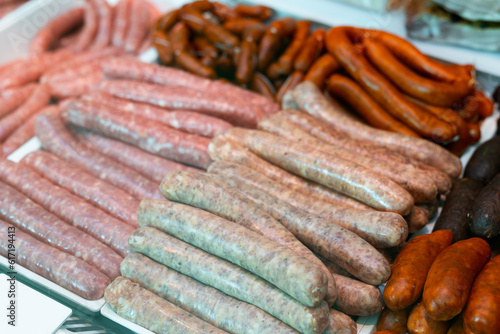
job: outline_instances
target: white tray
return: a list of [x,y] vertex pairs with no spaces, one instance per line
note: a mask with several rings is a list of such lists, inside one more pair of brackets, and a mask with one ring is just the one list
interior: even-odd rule
[[[2,306],[3,312],[0,323],[0,333],[17,334],[35,333],[40,334],[48,334],[53,333],[73,314],[71,309],[53,300],[18,281],[15,282],[15,296],[16,318],[15,327],[8,325],[5,308],[10,304],[10,300],[7,294],[10,288],[10,283],[6,280],[10,277],[4,274],[0,274],[0,292],[1,290],[0,301]],[[16,265],[14,270],[19,271],[20,267]]]
[[[31,281],[45,288],[52,294],[52,293],[79,306],[84,310],[90,311],[92,313],[97,313],[105,303],[104,298],[101,298],[97,300],[91,301],[79,296],[76,294],[37,274],[28,269],[16,264],[15,268],[17,273],[22,276]],[[8,266],[8,262],[6,258],[0,255],[0,266],[7,270]],[[45,306],[39,309],[41,310],[45,309]],[[29,304],[33,301],[28,300]]]
[[139,334],[154,334],[153,332],[130,321],[120,316],[106,303],[101,309],[101,314],[105,317]]

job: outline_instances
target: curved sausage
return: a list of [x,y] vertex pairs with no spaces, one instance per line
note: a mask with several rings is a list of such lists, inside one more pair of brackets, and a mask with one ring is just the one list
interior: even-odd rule
[[121,47],[124,45],[127,32],[126,33],[127,29],[131,12],[131,5],[133,0],[121,0],[115,5],[114,10],[114,16],[112,24],[111,42],[114,46]]
[[293,66],[296,71],[300,71],[306,73],[319,55],[320,55],[324,47],[326,34],[325,30],[321,29],[317,29],[309,36],[302,46],[300,51],[297,55],[294,60]]
[[147,34],[147,31],[150,29],[149,24],[149,10],[142,0],[133,0],[130,11],[134,14],[130,18],[130,23],[124,43],[124,48],[127,52],[132,53],[136,53],[139,49],[143,41]]
[[23,104],[32,94],[36,88],[36,84],[27,84],[27,85],[11,89],[3,90],[0,99],[0,118],[2,118]]
[[423,302],[418,302],[412,309],[409,316],[407,326],[410,334],[446,334],[448,328],[450,324],[448,321],[440,321],[432,319],[427,313],[425,308]]
[[0,220],[0,231],[5,237],[0,239],[0,254],[6,258],[10,258],[8,254],[9,247],[7,236],[15,230],[15,240],[16,262],[20,265],[44,277],[70,291],[88,300],[96,300],[102,297],[105,289],[111,281],[107,276],[91,265],[77,257],[50,246],[34,238],[28,234]]
[[81,30],[76,41],[71,48],[77,52],[80,52],[88,49],[91,45],[97,33],[98,29],[98,17],[97,8],[95,8],[95,3],[92,1],[86,1],[84,9],[84,25]]
[[408,319],[411,309],[411,307],[409,307],[399,311],[394,311],[387,307],[385,307],[379,317],[376,327],[377,331],[387,331],[393,334],[406,334],[408,331],[407,325]]
[[[94,4],[98,17],[98,29],[96,35],[92,44],[90,47],[91,50],[102,50],[110,44],[112,31],[113,19],[113,13],[112,9],[108,3],[104,0],[91,0]],[[135,11],[135,16],[140,14]]]
[[330,308],[330,322],[328,326],[323,334],[357,334],[357,325],[355,321],[350,317],[339,311]]
[[255,6],[250,5],[238,4],[238,5],[234,7],[234,10],[238,15],[252,17],[252,18],[256,18],[263,21],[270,19],[274,14],[274,12],[271,8],[261,5],[253,5]]
[[338,63],[332,55],[326,53],[321,56],[312,64],[303,80],[306,81],[311,81],[321,90],[323,89],[326,81],[332,74],[340,69],[340,67]]
[[450,245],[453,237],[451,232],[444,230],[416,237],[408,242],[403,248],[392,265],[392,274],[388,281],[384,290],[384,299],[386,306],[395,311],[400,311],[410,306],[419,299],[426,283],[426,278],[430,268],[434,260],[446,247]]
[[383,302],[382,295],[378,287],[371,285],[340,275],[333,274],[336,284],[338,293],[338,297],[334,305],[334,308],[348,315],[361,316],[368,316],[377,314],[381,312],[383,308]]

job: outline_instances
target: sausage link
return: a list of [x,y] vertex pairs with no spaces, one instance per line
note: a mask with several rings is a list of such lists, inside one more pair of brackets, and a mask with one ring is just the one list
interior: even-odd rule
[[84,9],[84,24],[79,35],[72,48],[75,52],[81,52],[87,50],[91,45],[97,33],[98,29],[98,15],[97,10],[93,1],[86,1]]
[[95,267],[112,279],[119,275],[119,265],[122,259],[117,253],[93,237],[78,229],[62,221],[54,215],[50,213],[24,195],[13,188],[3,183],[0,183],[1,200],[0,215],[3,219],[51,246],[78,257]]
[[234,8],[234,10],[238,15],[250,17],[258,19],[264,21],[269,19],[274,15],[274,11],[270,8],[262,5],[254,5],[256,6],[240,4]]
[[[159,296],[205,321],[217,327],[232,333],[298,333],[285,324],[257,307],[238,300],[188,277],[154,261],[143,255],[136,253],[127,256],[121,264],[121,271],[122,275],[138,283]],[[321,333],[319,330],[311,333]]]
[[363,31],[352,27],[338,27],[330,30],[326,39],[327,48],[334,55],[337,60],[348,72],[381,106],[389,111],[393,116],[402,121],[413,130],[425,137],[440,142],[447,142],[452,140],[456,134],[451,126],[430,114],[422,108],[406,100],[393,84],[376,71],[372,66],[359,51],[355,50],[352,40],[359,38]]
[[3,91],[0,97],[0,118],[2,118],[23,104],[32,94],[36,88],[36,84],[27,84],[27,85],[11,89],[3,90]]
[[500,172],[483,188],[481,190],[475,199],[468,214],[469,222],[469,230],[473,235],[485,238],[494,238],[500,234]]
[[419,137],[418,134],[409,128],[404,124],[395,119],[381,107],[355,82],[344,76],[339,74],[334,74],[328,78],[327,84],[330,94],[348,103],[356,112],[362,116],[365,121],[377,128],[397,133],[404,134],[414,137]]
[[306,74],[316,59],[321,53],[324,48],[326,34],[325,30],[321,29],[317,29],[310,35],[304,43],[300,51],[297,55],[295,59],[293,64],[296,71],[300,71]]
[[239,84],[248,84],[252,78],[256,67],[257,57],[257,45],[252,41],[244,40],[240,47],[240,54],[238,58],[237,68],[235,75],[236,79]]
[[329,104],[327,100],[314,84],[307,82],[303,82],[294,89],[294,98],[296,102],[301,109],[327,123],[331,128],[331,130],[338,132],[345,136],[391,150],[404,156],[412,158],[437,168],[447,174],[452,178],[456,178],[460,175],[462,167],[459,159],[441,147],[426,140],[405,136],[400,134],[390,133],[367,126],[348,118]]
[[456,242],[447,248],[438,255],[431,266],[424,286],[423,297],[423,304],[428,315],[433,319],[444,321],[449,320],[460,313],[466,304],[470,290],[475,278],[487,262],[491,254],[491,249],[487,242],[479,238],[472,238]]
[[265,30],[266,26],[266,25],[259,21],[254,19],[246,18],[241,18],[239,17],[234,19],[226,21],[225,21],[223,25],[225,29],[226,29],[232,33],[242,36],[245,31],[246,30],[253,27],[253,28],[257,28],[260,30]]
[[136,53],[139,49],[150,28],[149,25],[149,10],[142,0],[133,0],[130,11],[134,14],[130,18],[130,23],[124,43],[124,48],[127,52],[132,53]]
[[[327,318],[328,306],[323,302],[314,308],[305,306],[275,286],[238,266],[174,238],[151,227],[142,227],[134,232],[130,239],[130,246],[135,252],[139,252],[168,267],[207,285],[215,288],[235,298],[256,306],[302,332],[306,332],[311,328],[316,328],[321,326]],[[274,303],[265,302],[269,297]],[[267,296],[265,299],[260,296]]]
[[103,179],[131,194],[135,197],[139,199],[146,197],[159,197],[157,185],[134,171],[96,152],[85,147],[77,142],[68,131],[57,113],[45,113],[39,115],[36,120],[35,127],[35,134],[40,140],[45,149],[79,166],[96,177]]
[[54,183],[66,189],[76,195],[85,199],[97,207],[133,227],[138,227],[136,211],[139,203],[136,199],[124,191],[94,177],[78,167],[63,160],[50,153],[43,151],[36,151],[29,154],[22,159],[21,163],[28,166]]
[[198,75],[202,77],[213,79],[217,76],[213,69],[209,67],[204,65],[200,60],[182,49],[175,57],[175,60],[178,67],[187,71],[194,74]]
[[[48,245],[36,239],[12,225],[0,220],[0,232],[5,236],[11,234],[15,234],[15,241],[16,263],[44,277],[70,291],[88,300],[96,300],[102,297],[105,289],[111,282],[107,276],[88,263],[75,256]],[[9,249],[6,237],[0,239],[0,254],[6,258],[10,258],[8,254]]]
[[142,288],[140,285],[120,276],[117,278],[106,288],[104,296],[105,300],[118,315],[141,326],[157,333],[166,333],[179,334],[183,333],[202,334],[207,334],[211,333],[220,334],[228,333],[209,324],[195,316],[176,306],[146,289]]
[[[111,248],[124,258],[130,251],[128,244],[128,238],[134,230],[133,228],[110,216],[109,216],[86,201],[53,184],[27,166],[13,163],[7,160],[0,160],[0,180],[5,183],[8,184],[24,194],[53,214],[58,216],[66,222],[84,231]],[[29,183],[24,182],[29,179]]]
[[112,24],[112,31],[110,40],[112,45],[119,47],[121,47],[124,45],[128,26],[129,22],[129,18],[131,14],[131,10],[132,0],[120,0],[114,8],[114,16]]
[[333,274],[336,284],[338,293],[338,297],[334,305],[334,308],[346,314],[356,316],[368,316],[377,314],[381,312],[383,308],[383,302],[382,295],[378,287],[360,282],[360,281],[339,275]]
[[408,319],[411,309],[411,307],[406,308],[398,311],[394,311],[387,307],[385,307],[379,317],[376,327],[377,331],[382,331],[386,330],[394,334],[406,334],[408,331],[407,325]]
[[174,58],[174,54],[172,46],[168,36],[165,32],[159,30],[155,30],[153,34],[152,39],[153,44],[157,51],[161,64],[165,65],[169,65],[173,64]]
[[258,59],[258,68],[260,72],[266,73],[266,69],[273,60],[279,50],[281,43],[281,39],[287,37],[295,31],[296,27],[296,20],[289,18],[285,18],[273,21],[262,38],[259,46]]
[[350,317],[339,311],[330,308],[330,321],[328,326],[323,334],[357,334],[357,325],[355,321]]
[[407,326],[410,334],[446,334],[448,328],[450,324],[448,321],[440,321],[432,319],[426,312],[426,310],[424,307],[423,302],[418,302],[412,309],[408,318],[408,322]]
[[281,103],[285,94],[289,91],[293,90],[303,79],[305,75],[301,72],[299,71],[295,71],[291,74],[290,74],[280,87],[277,92],[275,96],[275,100],[279,103]]
[[236,36],[221,26],[210,22],[207,22],[204,27],[203,32],[206,38],[219,48],[228,50],[233,48],[237,46],[240,42],[237,36]]
[[[93,2],[98,14],[98,29],[96,35],[92,44],[90,47],[91,50],[102,50],[110,44],[112,31],[113,19],[113,11],[110,5],[104,0],[89,0]],[[142,13],[134,12],[135,15],[142,15]],[[132,17],[131,20],[135,20]]]
[[498,278],[500,274],[500,256],[497,255],[488,262],[476,278],[472,287],[464,314],[464,322],[465,333],[498,333],[500,329],[500,287],[498,283]]
[[[138,212],[140,226],[151,226],[159,229],[212,254],[221,257],[254,273],[285,291],[307,306],[318,306],[325,297],[327,279],[321,269],[293,251],[268,238],[237,224],[231,222],[207,212],[181,204],[171,202],[147,200],[141,203]],[[166,192],[166,184],[169,177],[176,174],[169,174],[160,187]],[[185,234],[187,225],[191,232]],[[180,182],[187,182],[194,185],[186,180]],[[240,242],[245,239],[245,243]]]
[[213,13],[217,18],[223,22],[230,20],[233,20],[239,18],[239,14],[237,14],[234,10],[234,8],[232,8],[222,3],[214,1],[215,2],[211,2],[211,3],[213,7]]
[[303,81],[311,81],[321,90],[323,89],[326,81],[329,76],[329,81],[331,81],[333,77],[331,77],[332,74],[340,69],[340,67],[338,63],[332,55],[325,53],[314,62],[309,69]]
[[269,98],[274,100],[274,99],[276,92],[274,87],[270,80],[261,73],[257,72],[253,75],[252,80],[251,89],[254,91],[259,93]]
[[408,229],[409,233],[415,233],[419,231],[426,226],[429,222],[426,211],[415,205],[412,209],[409,215],[408,215],[404,217],[407,222],[408,226]]

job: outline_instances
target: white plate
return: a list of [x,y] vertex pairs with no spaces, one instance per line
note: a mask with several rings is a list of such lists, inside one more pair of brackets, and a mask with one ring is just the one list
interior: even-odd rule
[[106,303],[101,309],[101,314],[105,317],[139,334],[154,334],[153,332],[126,319],[120,316]]
[[[15,298],[9,300],[7,292],[10,290],[10,282],[6,280],[10,277],[4,274],[0,274],[0,305],[2,305],[2,316],[0,319],[0,333],[17,334],[25,334],[29,333],[38,334],[47,334],[54,333],[66,320],[72,313],[71,309],[55,301],[18,281],[15,281]],[[8,324],[9,319],[5,308],[9,305],[11,300],[15,300],[15,327]],[[20,273],[21,266],[15,265],[15,270]]]

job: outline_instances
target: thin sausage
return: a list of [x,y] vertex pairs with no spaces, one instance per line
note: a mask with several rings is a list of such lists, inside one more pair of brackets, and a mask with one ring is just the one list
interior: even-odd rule
[[[228,296],[218,290],[203,284],[154,261],[143,255],[136,253],[126,257],[121,264],[121,271],[122,275],[143,286],[166,300],[217,327],[232,333],[294,333],[298,333],[285,324],[257,307]],[[321,333],[321,331],[315,331],[309,333]]]
[[180,333],[199,334],[221,334],[228,333],[205,322],[197,317],[174,305],[150,291],[141,287],[140,285],[120,276],[117,278],[106,288],[104,296],[105,300],[118,315],[152,331],[163,334],[169,333],[182,334]]
[[[29,197],[50,212],[58,216],[66,222],[84,231],[111,248],[124,258],[130,251],[128,244],[128,238],[135,229],[106,214],[89,203],[85,200],[70,193],[66,190],[55,185],[30,168],[25,165],[20,164],[16,164],[7,160],[0,160],[0,180],[5,183],[15,188]],[[30,179],[30,183],[25,181]]]
[[97,8],[95,8],[95,3],[91,1],[86,1],[85,6],[84,25],[77,39],[72,48],[75,52],[80,52],[88,49],[91,45],[97,33],[98,29],[98,17]]
[[2,94],[0,98],[0,119],[6,115],[14,110],[25,102],[32,94],[36,88],[36,84],[27,84],[27,85],[11,89],[3,90]]
[[[79,258],[58,249],[50,246],[36,239],[11,225],[0,220],[0,230],[2,235],[6,236],[10,234],[15,235],[15,245],[16,263],[44,277],[70,291],[88,300],[96,300],[102,297],[105,289],[111,281],[107,276],[91,265]],[[6,258],[10,259],[7,237],[0,238],[0,254]]]
[[301,72],[299,71],[295,71],[291,74],[290,74],[277,91],[275,98],[275,100],[279,103],[281,103],[285,94],[289,91],[293,90],[303,79],[305,75]]
[[309,36],[302,46],[300,51],[294,60],[294,69],[301,72],[306,73],[319,55],[320,55],[324,47],[325,43],[325,37],[326,33],[324,29],[317,29]]
[[338,63],[332,55],[326,53],[321,56],[312,64],[307,72],[306,76],[304,77],[304,81],[310,81],[314,83],[321,91],[325,84],[327,78],[340,69],[340,67]]
[[238,14],[242,16],[246,16],[259,19],[260,20],[264,21],[269,19],[274,15],[274,11],[270,8],[262,5],[253,5],[255,6],[240,4],[234,8],[234,11]]
[[1,200],[0,215],[4,220],[29,233],[38,239],[50,245],[82,259],[95,267],[112,279],[119,275],[119,265],[122,259],[117,253],[94,238],[82,231],[62,221],[54,215],[50,213],[24,195],[13,188],[3,183],[0,183]]
[[404,309],[399,311],[394,311],[387,307],[382,310],[376,326],[377,331],[381,331],[386,330],[394,334],[406,334],[408,331],[407,324],[409,315],[412,308],[410,307]]
[[395,311],[400,311],[410,306],[419,299],[423,290],[427,275],[433,262],[441,251],[451,244],[452,238],[452,232],[444,230],[416,237],[405,245],[397,257],[392,267],[392,274],[384,290],[384,299],[386,306]]
[[134,14],[130,18],[130,25],[125,38],[124,45],[125,50],[130,53],[136,53],[141,45],[143,40],[146,36],[149,29],[150,29],[148,20],[149,12],[147,7],[142,0],[133,0],[130,11]]
[[[320,268],[286,247],[282,247],[279,243],[237,224],[231,222],[207,212],[181,204],[164,201],[154,201],[150,200],[141,202],[138,212],[140,226],[150,226],[158,228],[184,241],[231,262],[254,273],[285,291],[307,306],[318,306],[325,297],[327,280],[325,275]],[[161,187],[165,189],[165,181]],[[245,243],[240,242],[245,239]]]
[[[112,31],[113,19],[113,13],[112,9],[108,3],[104,0],[91,0],[94,4],[98,17],[98,29],[95,37],[93,42],[90,47],[91,50],[102,50],[110,44]],[[134,12],[134,16],[140,15],[140,13]],[[130,19],[133,20],[133,17]]]
[[126,34],[127,29],[131,12],[131,8],[132,0],[120,0],[114,8],[114,17],[112,27],[111,43],[115,46],[119,47],[123,46],[125,42]]
[[418,302],[412,309],[409,316],[407,326],[410,334],[416,334],[446,334],[448,328],[450,324],[448,321],[440,321],[432,319],[427,313],[424,307],[423,302]]
[[75,165],[69,163],[48,152],[42,151],[36,151],[29,154],[22,159],[21,163],[30,167],[54,183],[66,189],[76,195],[85,199],[97,207],[133,227],[138,227],[137,217],[136,213],[139,203],[134,197],[122,190],[89,174]]
[[491,254],[491,249],[487,242],[479,238],[470,238],[453,244],[440,253],[433,262],[426,280],[423,293],[423,304],[428,315],[433,319],[444,321],[449,320],[460,313],[466,304],[469,293],[475,278],[487,262]]
[[381,312],[383,308],[383,302],[382,295],[378,287],[371,285],[341,275],[333,274],[338,292],[338,297],[334,305],[334,308],[346,314],[356,316],[368,316],[377,314]]

